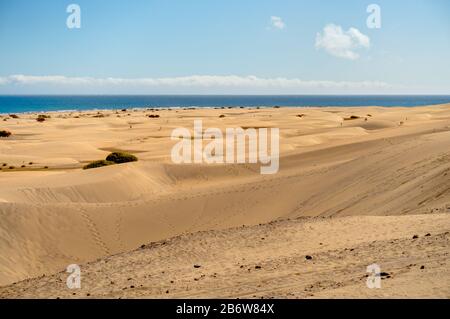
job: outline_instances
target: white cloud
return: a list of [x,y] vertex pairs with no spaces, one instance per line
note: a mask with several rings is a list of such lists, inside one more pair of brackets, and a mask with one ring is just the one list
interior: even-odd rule
[[334,24],[329,24],[323,28],[323,34],[317,33],[315,45],[317,49],[323,49],[330,54],[337,57],[353,60],[359,59],[359,54],[355,51],[362,48],[368,49],[370,46],[370,38],[362,33],[357,29],[353,27],[346,31],[343,31],[342,27]]
[[385,88],[389,87],[387,83],[376,81],[362,81],[358,82],[344,81],[326,81],[304,80],[296,78],[264,78],[253,76],[242,76],[230,75],[226,76],[206,75],[198,75],[179,77],[155,78],[118,78],[70,77],[55,75],[40,76],[24,75],[12,75],[5,77],[0,77],[0,88],[5,87],[40,88],[47,90],[54,90],[63,92],[70,91],[82,92],[89,91],[101,92],[105,90],[116,92],[136,92],[145,93],[151,91],[167,91],[171,92],[178,91],[201,92],[232,92],[236,91],[255,92],[293,92],[315,90],[319,92],[323,90],[367,90]]
[[275,16],[271,16],[270,21],[271,19],[271,25],[276,28],[282,30],[280,29],[284,29],[286,26],[286,25],[282,19],[281,17]]
[[9,83],[9,79],[5,77],[0,77],[0,85],[4,85]]

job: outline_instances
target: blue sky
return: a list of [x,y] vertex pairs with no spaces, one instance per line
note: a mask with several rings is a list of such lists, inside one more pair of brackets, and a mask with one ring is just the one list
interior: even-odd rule
[[[192,93],[268,94],[373,93],[418,93],[450,94],[450,2],[446,0],[373,0],[369,1],[343,0],[302,1],[296,0],[108,0],[35,1],[21,0],[0,0],[0,94],[58,94],[73,93],[80,94],[137,93],[141,94]],[[66,7],[73,2],[81,7],[81,29],[68,29]],[[374,3],[381,8],[381,29],[371,29],[366,26],[367,6]]]

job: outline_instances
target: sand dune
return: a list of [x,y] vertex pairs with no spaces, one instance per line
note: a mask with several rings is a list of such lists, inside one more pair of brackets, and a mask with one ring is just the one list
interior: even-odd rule
[[[0,172],[0,286],[46,274],[45,278],[30,280],[0,290],[0,296],[69,296],[73,291],[63,291],[62,273],[48,277],[73,263],[85,265],[88,284],[80,293],[108,297],[129,296],[215,297],[264,296],[268,297],[355,296],[399,296],[449,296],[448,286],[448,240],[450,203],[450,105],[410,108],[320,108],[163,110],[156,112],[140,110],[123,112],[103,111],[104,117],[96,117],[96,112],[53,113],[47,121],[37,124],[32,113],[1,122],[1,126],[13,133],[11,138],[0,140],[0,163],[7,163]],[[274,175],[259,175],[259,165],[242,165],[172,164],[169,151],[174,144],[169,136],[175,127],[191,128],[196,117],[203,119],[204,127],[280,127],[280,171]],[[396,283],[388,289],[376,292],[364,290],[360,285],[365,268],[372,259],[388,264],[396,275],[389,282]],[[139,157],[139,162],[88,170],[80,170],[88,161],[104,158],[111,150],[128,150]],[[257,262],[277,265],[270,273],[253,276],[254,271],[237,274],[233,263],[244,263],[240,258],[246,248],[246,267]],[[143,245],[174,237],[170,242],[176,252],[185,251],[187,255],[169,257],[171,251],[163,247],[129,252]],[[154,287],[132,291],[122,289],[126,269],[136,275],[140,285]],[[213,263],[207,273],[192,287],[194,258],[204,263]],[[424,261],[427,253],[421,250],[422,244],[430,249],[428,254],[433,257],[425,271],[404,267]],[[112,269],[122,269],[112,275],[120,285],[112,287],[106,284],[105,273]],[[322,256],[313,267],[302,260],[308,252]],[[309,279],[288,287],[296,273],[308,273]],[[414,232],[432,234],[413,243],[410,239]],[[263,234],[273,240],[253,243],[248,239]],[[428,287],[408,279],[423,276],[430,282]],[[281,265],[284,257],[299,270],[290,270]],[[339,274],[336,280],[327,279],[335,269]],[[316,238],[333,244],[316,246]],[[327,217],[326,219],[296,220],[302,217]],[[165,275],[155,275],[163,267],[169,267]],[[143,267],[156,258],[151,270]],[[170,287],[170,278],[175,278],[175,289]],[[99,258],[107,258],[92,264],[84,264]],[[375,250],[374,256],[368,251],[372,243]],[[148,118],[147,114],[157,114],[161,118]],[[308,283],[314,286],[311,291],[304,289]],[[401,259],[404,251],[412,258]],[[345,266],[352,269],[349,274],[344,273]],[[343,250],[353,246],[355,253]],[[440,281],[435,278],[438,274],[446,279]],[[245,282],[253,289],[243,288]],[[259,226],[277,220],[281,222]],[[303,233],[304,228],[315,230]]]
[[[24,281],[8,287],[0,288],[0,297],[57,298],[137,298],[141,297],[160,298],[288,298],[386,297],[450,298],[450,272],[449,268],[450,220],[447,214],[395,216],[353,216],[337,218],[312,218],[280,221],[258,226],[234,228],[221,231],[209,231],[185,235],[143,246],[138,250],[109,257],[82,266],[82,289],[69,290],[66,286],[67,273],[62,272],[54,275]],[[376,262],[382,270],[381,289],[368,289],[366,283],[368,274],[366,267]]]

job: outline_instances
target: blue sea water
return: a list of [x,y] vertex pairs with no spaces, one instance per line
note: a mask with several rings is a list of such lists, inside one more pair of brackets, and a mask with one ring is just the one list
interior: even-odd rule
[[391,107],[395,106],[410,107],[437,104],[450,103],[450,95],[346,95],[227,95],[95,95],[91,96],[85,95],[54,95],[48,96],[42,95],[28,96],[0,96],[0,113],[15,113],[49,111],[76,110],[103,109],[142,108],[149,107],[153,108],[164,107],[236,107],[240,106],[249,107],[298,106],[382,106]]

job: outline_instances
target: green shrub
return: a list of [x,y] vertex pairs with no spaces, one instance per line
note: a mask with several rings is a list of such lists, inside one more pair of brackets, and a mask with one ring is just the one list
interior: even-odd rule
[[90,169],[97,168],[105,166],[114,165],[115,163],[110,161],[104,160],[96,160],[98,161],[94,161],[84,166],[83,169]]
[[119,164],[124,163],[137,161],[138,160],[137,157],[131,154],[124,152],[113,152],[106,157],[106,161],[115,162],[113,163]]
[[11,134],[11,132],[3,130],[1,130],[0,133],[0,137],[9,137]]
[[40,122],[44,122],[46,119],[50,119],[51,117],[49,115],[43,114],[39,114],[37,118],[36,117],[36,121]]
[[344,120],[353,120],[358,119],[361,117],[354,115],[352,115],[349,117],[344,118]]

